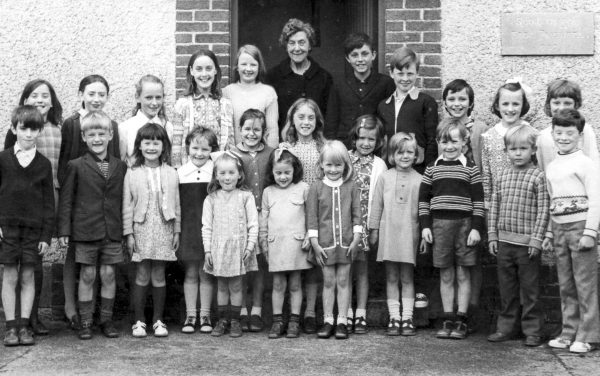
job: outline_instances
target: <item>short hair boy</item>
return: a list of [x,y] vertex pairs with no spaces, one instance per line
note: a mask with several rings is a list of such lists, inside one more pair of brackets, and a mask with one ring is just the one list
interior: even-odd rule
[[[31,345],[35,343],[32,329],[29,322],[35,293],[34,278],[34,269],[48,249],[54,227],[54,193],[52,168],[49,160],[36,150],[36,142],[44,123],[42,116],[34,106],[24,105],[16,108],[11,115],[11,130],[17,136],[14,146],[0,152],[0,235],[2,246],[0,252],[0,263],[4,265],[2,292],[2,303],[4,308],[7,328],[4,339],[4,346]],[[21,316],[18,324],[15,318],[16,287],[20,279]]]
[[[487,337],[489,342],[502,342],[514,337],[519,318],[522,330],[526,337],[524,344],[532,347],[542,345],[543,312],[539,299],[539,285],[540,251],[549,219],[549,201],[544,174],[535,164],[536,141],[538,132],[527,124],[510,128],[504,136],[505,149],[511,162],[511,167],[503,169],[500,173],[497,184],[498,188],[497,193],[492,196],[488,220],[489,252],[497,258],[498,283],[501,297],[501,311],[498,318],[496,332]],[[521,317],[518,316],[522,305]]]
[[418,145],[424,152],[424,160],[414,165],[415,170],[422,174],[428,164],[434,162],[438,155],[436,140],[436,129],[438,125],[438,110],[436,101],[431,96],[419,91],[415,85],[417,80],[420,61],[415,52],[408,48],[403,47],[394,51],[390,63],[390,75],[395,84],[396,88],[393,94],[379,103],[377,110],[377,114],[383,122],[387,139],[391,138],[396,132],[414,133]]
[[[462,152],[468,135],[464,125],[457,122],[444,124],[438,131],[438,140],[442,155],[426,167],[419,192],[419,217],[423,239],[429,243],[433,243],[433,266],[440,269],[440,289],[444,313],[443,327],[435,334],[439,338],[464,339],[467,334],[467,316],[470,297],[470,268],[476,264],[477,258],[475,246],[479,241],[484,221],[483,189],[478,167],[464,156]],[[454,290],[455,274],[458,285],[458,313],[454,316]]]
[[374,70],[374,65],[377,53],[373,47],[373,43],[370,37],[364,33],[351,33],[344,42],[344,48],[345,60],[352,69],[344,69],[344,76],[334,78],[334,85],[329,97],[325,131],[325,137],[329,139],[337,139],[345,142],[347,147],[350,147],[350,133],[355,119],[363,115],[376,113],[378,103],[393,94],[395,88],[394,81],[387,75],[381,74]]
[[93,297],[93,288],[98,262],[100,265],[100,276],[102,285],[100,321],[103,334],[110,338],[118,337],[119,333],[112,322],[112,314],[116,289],[115,280],[115,265],[123,261],[124,257],[121,244],[122,236],[122,207],[123,183],[127,168],[125,163],[107,152],[108,144],[112,137],[111,121],[107,115],[100,111],[88,113],[81,121],[82,136],[87,145],[87,154],[68,162],[59,202],[58,217],[58,234],[61,245],[66,246],[70,242],[75,248],[76,262],[81,264],[78,302],[81,319],[80,339],[92,339],[92,328],[94,310]]
[[563,109],[553,116],[552,123],[552,133],[558,152],[555,158],[547,167],[546,174],[551,202],[550,206],[551,230],[544,241],[544,247],[552,248],[551,239],[553,238],[555,253],[557,257],[557,268],[561,301],[562,317],[562,331],[560,335],[549,342],[549,346],[556,348],[569,348],[570,352],[585,353],[590,351],[595,347],[591,344],[600,342],[600,317],[598,301],[597,236],[600,219],[600,197],[597,190],[600,185],[600,168],[578,148],[585,122],[583,117],[576,109]]

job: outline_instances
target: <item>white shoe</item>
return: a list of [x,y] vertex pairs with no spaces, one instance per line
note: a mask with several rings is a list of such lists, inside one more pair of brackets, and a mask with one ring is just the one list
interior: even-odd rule
[[138,338],[142,338],[147,336],[146,329],[146,324],[140,321],[137,321],[132,327],[132,336]]
[[182,327],[181,331],[184,333],[190,334],[195,332],[196,328],[196,317],[194,316],[188,316]]
[[415,296],[414,308],[427,308],[428,306],[428,299],[426,295],[422,293],[417,293]]
[[210,318],[209,316],[204,316],[200,317],[200,332],[203,333],[211,333],[213,329]]
[[571,347],[571,341],[568,339],[560,337],[556,337],[558,338],[553,339],[548,342],[548,345],[553,348],[561,349],[565,349],[569,348],[570,345]]
[[166,326],[161,320],[157,320],[153,325],[154,335],[156,337],[164,337],[168,336],[168,331]]
[[575,353],[587,353],[593,350],[594,350],[594,346],[588,343],[581,342],[577,341],[576,341],[570,346],[569,351]]

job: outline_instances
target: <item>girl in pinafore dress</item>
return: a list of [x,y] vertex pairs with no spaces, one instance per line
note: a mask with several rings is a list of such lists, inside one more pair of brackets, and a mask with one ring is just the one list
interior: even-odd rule
[[[324,126],[324,119],[316,102],[307,98],[300,98],[294,102],[288,111],[284,129],[285,141],[279,146],[286,148],[296,156],[302,164],[304,173],[302,180],[310,186],[318,179],[319,168],[318,163],[320,152],[324,142],[323,132]],[[319,268],[312,268],[305,273],[306,295],[306,304],[304,318],[304,331],[308,334],[316,334],[316,313],[315,309],[318,289]]]
[[219,147],[222,151],[234,146],[233,109],[231,101],[223,96],[220,87],[222,72],[215,54],[209,50],[200,50],[191,56],[187,66],[186,79],[188,86],[184,97],[177,100],[174,110],[172,139],[173,144],[172,157],[172,166],[177,168],[186,163],[188,159],[185,149],[184,142],[187,136],[195,127],[200,126],[211,129],[217,136]]
[[[416,334],[412,319],[415,299],[414,276],[414,267],[416,263],[416,255],[420,237],[418,219],[418,196],[422,176],[412,168],[418,158],[419,148],[413,135],[400,132],[390,138],[388,150],[388,161],[394,167],[382,173],[376,185],[369,214],[370,244],[378,244],[377,262],[385,262],[386,274],[386,293],[390,320],[387,329],[387,335],[396,336],[400,335],[411,336]],[[400,279],[402,286],[402,315],[400,315],[400,298],[398,283]]]
[[347,317],[348,330],[357,334],[364,334],[368,332],[368,327],[366,319],[366,308],[369,288],[368,279],[368,261],[369,249],[367,223],[373,194],[376,183],[381,173],[387,170],[386,164],[379,156],[383,148],[385,135],[383,125],[375,115],[368,114],[358,117],[348,135],[354,148],[349,154],[354,170],[354,181],[360,192],[362,234],[357,252],[353,256],[353,262],[351,272],[356,279],[356,297],[357,303],[356,314],[352,308],[353,277],[351,277],[349,288],[349,307]]
[[[204,201],[208,194],[208,185],[211,180],[213,172],[213,162],[210,157],[211,152],[218,151],[217,137],[211,130],[203,127],[196,127],[186,138],[186,147],[189,161],[178,169],[180,197],[181,201],[181,243],[177,256],[185,268],[185,277],[183,286],[186,306],[186,319],[182,328],[182,333],[195,333],[197,323],[202,333],[210,333],[213,329],[210,317],[210,312],[213,292],[214,278],[203,270],[205,255],[202,241],[201,224]],[[197,301],[198,293],[200,293],[200,305],[199,324],[197,320]]]
[[[208,188],[209,194],[204,203],[202,218],[202,235],[205,252],[205,259],[204,270],[217,278],[218,288],[217,299],[219,320],[210,335],[218,337],[223,335],[229,326],[230,317],[230,337],[242,337],[242,330],[240,320],[240,315],[242,300],[242,277],[249,271],[257,271],[258,267],[255,253],[255,248],[258,238],[258,216],[254,197],[250,191],[240,189],[244,184],[245,180],[241,161],[234,155],[229,152],[225,152],[215,160],[213,176]],[[230,311],[228,304],[231,303]]]
[[[306,232],[305,203],[309,188],[307,184],[301,181],[303,173],[302,165],[297,157],[286,149],[278,148],[271,154],[267,168],[269,172],[266,183],[270,185],[264,190],[262,198],[262,208],[260,216],[259,239],[263,254],[267,257],[270,271],[273,275],[272,305],[273,309],[273,323],[268,338],[279,338],[287,331],[287,338],[296,338],[299,334],[299,318],[302,301],[301,270],[313,268],[306,258],[309,242]],[[283,323],[282,312],[286,287],[289,281],[291,315],[286,329]]]
[[349,299],[348,288],[352,259],[352,255],[357,251],[362,232],[360,202],[360,194],[352,178],[353,170],[347,150],[343,143],[337,141],[326,141],[322,150],[319,161],[322,179],[314,183],[310,188],[307,201],[308,233],[316,257],[316,261],[323,269],[323,294],[324,325],[318,334],[318,338],[330,338],[334,331],[334,320],[333,311],[337,288],[337,298],[338,314],[335,335],[336,339],[347,339],[348,335],[346,314],[349,306]]
[[147,286],[152,280],[153,312],[153,323],[154,336],[163,337],[169,335],[163,319],[163,313],[166,295],[165,266],[167,261],[177,260],[175,253],[179,245],[179,235],[181,231],[180,214],[180,204],[177,171],[166,164],[170,157],[170,144],[167,133],[161,125],[149,123],[138,130],[134,145],[134,153],[135,161],[126,174],[124,184],[123,209],[123,220],[124,234],[127,238],[127,247],[132,257],[132,262],[136,263],[136,277],[133,295],[133,299],[136,321],[132,328],[133,337],[146,337],[146,328],[144,312]]

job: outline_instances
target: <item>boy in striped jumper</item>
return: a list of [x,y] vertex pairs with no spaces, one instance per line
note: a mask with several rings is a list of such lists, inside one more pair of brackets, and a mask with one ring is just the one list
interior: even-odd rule
[[497,258],[497,271],[501,302],[501,311],[498,318],[496,332],[487,337],[489,342],[502,342],[510,339],[516,334],[515,329],[519,318],[520,304],[523,308],[520,317],[522,330],[526,337],[524,345],[529,346],[540,346],[542,342],[541,334],[543,321],[543,315],[539,299],[539,284],[540,250],[549,219],[549,197],[547,192],[544,174],[534,163],[536,148],[537,131],[527,124],[509,128],[504,137],[505,149],[512,166],[504,169],[498,175],[497,190],[492,196],[488,220],[489,252]]
[[[457,121],[443,122],[438,130],[437,139],[442,155],[427,167],[424,173],[419,194],[419,218],[423,238],[429,243],[433,243],[433,266],[440,269],[440,290],[444,312],[443,327],[435,334],[439,338],[464,339],[467,333],[467,312],[470,299],[470,268],[476,264],[476,246],[479,242],[484,219],[483,187],[478,167],[472,162],[467,160],[462,151],[467,139],[467,131],[464,125]],[[454,289],[455,277],[458,283],[458,312],[454,316]]]
[[546,168],[546,173],[550,197],[551,233],[547,233],[548,238],[543,241],[544,249],[552,248],[552,237],[556,256],[562,315],[562,331],[560,335],[549,342],[549,346],[556,348],[569,348],[570,352],[585,353],[590,351],[595,347],[591,344],[600,342],[600,319],[597,286],[598,272],[596,259],[597,255],[597,232],[600,220],[600,197],[597,192],[600,185],[600,174],[599,167],[579,149],[579,143],[585,123],[584,119],[576,109],[563,109],[553,116],[552,123],[552,135],[559,154]]

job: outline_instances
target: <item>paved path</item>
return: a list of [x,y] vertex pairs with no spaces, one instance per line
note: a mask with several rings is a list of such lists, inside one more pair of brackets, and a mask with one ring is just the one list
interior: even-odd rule
[[551,349],[546,346],[534,349],[526,348],[517,340],[495,345],[488,343],[483,335],[474,335],[463,341],[437,340],[432,330],[421,330],[416,337],[386,337],[382,328],[362,336],[354,335],[348,340],[321,340],[305,335],[293,340],[289,339],[268,340],[265,332],[246,334],[237,340],[227,337],[215,338],[202,334],[184,335],[173,325],[169,338],[156,338],[134,339],[128,332],[119,339],[109,340],[97,333],[91,341],[81,341],[61,323],[53,323],[51,336],[38,338],[38,343],[34,347],[0,348],[0,374],[52,374],[104,374],[130,375],[147,374],[200,374],[204,375],[233,374],[319,375],[324,374],[373,375],[410,374],[419,375],[580,375],[591,376],[600,374],[600,350],[581,356]]

